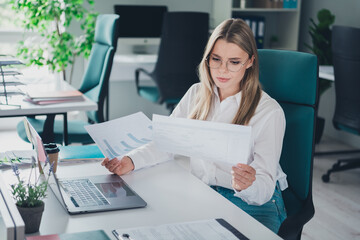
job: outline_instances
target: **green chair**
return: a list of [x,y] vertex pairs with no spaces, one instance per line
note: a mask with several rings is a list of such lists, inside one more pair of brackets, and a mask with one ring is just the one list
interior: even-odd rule
[[286,174],[289,186],[286,190],[282,192],[288,216],[282,224],[278,233],[283,239],[300,239],[302,230],[305,223],[309,221],[313,216],[315,211],[312,199],[312,178],[314,147],[314,134],[316,111],[318,75],[317,57],[311,54],[292,51],[274,50],[259,50],[260,80],[264,90],[272,97],[277,100],[284,110],[286,121],[286,128],[280,162],[281,167]]
[[[108,119],[108,100],[105,102],[108,98],[109,84],[109,79],[113,62],[113,58],[117,45],[117,41],[119,16],[114,14],[104,14],[97,17],[95,32],[95,37],[88,63],[79,91],[80,91],[88,98],[97,103],[98,107],[98,111],[91,111],[87,112],[88,122],[78,120],[70,121],[68,123],[68,143],[80,143],[84,144],[93,143],[93,141],[86,131],[84,127],[89,124],[103,122]],[[51,142],[62,143],[63,141],[63,121],[59,120],[54,121],[55,115],[48,115],[46,120],[43,119],[29,118],[30,123],[32,124],[43,139],[45,143]],[[18,134],[23,140],[28,141],[22,120],[17,126],[17,130]]]

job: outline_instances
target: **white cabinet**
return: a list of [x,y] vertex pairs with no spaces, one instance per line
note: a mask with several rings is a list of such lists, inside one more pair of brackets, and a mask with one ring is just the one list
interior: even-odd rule
[[[213,0],[212,27],[216,26],[225,19],[233,17],[234,15],[244,17],[259,16],[265,18],[264,44],[264,48],[271,48],[291,50],[298,50],[298,45],[300,18],[301,0],[297,0],[297,8],[259,8],[251,7],[237,8],[233,8],[233,0]],[[277,42],[272,42],[271,39],[277,39]],[[239,0],[242,1],[251,2],[251,0]],[[260,0],[252,0],[253,2]],[[266,0],[269,1],[276,1],[274,0]]]

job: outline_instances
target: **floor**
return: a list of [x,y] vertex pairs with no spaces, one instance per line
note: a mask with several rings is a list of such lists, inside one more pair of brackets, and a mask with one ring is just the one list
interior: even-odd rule
[[[335,163],[338,156],[331,156],[315,157],[314,161],[313,182],[313,199],[315,207],[315,216],[305,226],[303,232],[302,239],[306,240],[321,239],[331,240],[346,239],[360,239],[360,169],[352,170],[341,173],[336,173],[330,176],[330,183],[323,183],[321,179],[322,174]],[[0,132],[0,152],[12,149],[20,150],[31,149],[30,144],[24,142],[19,138],[14,130],[6,130],[2,129]],[[323,138],[320,144],[316,146],[316,151],[321,151],[341,149],[350,149],[345,145],[328,138]]]

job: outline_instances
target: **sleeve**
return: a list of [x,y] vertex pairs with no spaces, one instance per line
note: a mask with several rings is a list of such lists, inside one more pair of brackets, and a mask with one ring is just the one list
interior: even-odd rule
[[[159,150],[153,142],[152,142],[135,149],[126,155],[132,159],[134,166],[135,170],[154,165],[173,159],[173,154],[167,153]],[[190,111],[192,99],[194,98],[198,84],[195,84],[189,89],[179,103],[170,116],[171,117],[179,117],[186,118]]]
[[270,116],[265,120],[263,125],[258,133],[254,142],[253,160],[250,164],[256,171],[256,179],[250,187],[239,192],[234,189],[236,196],[251,205],[261,205],[270,200],[274,192],[277,179],[277,171],[282,148],[283,139],[285,131],[285,117],[281,108],[269,114]]

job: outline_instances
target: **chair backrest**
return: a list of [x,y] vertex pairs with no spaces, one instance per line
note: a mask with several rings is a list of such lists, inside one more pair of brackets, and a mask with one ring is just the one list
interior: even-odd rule
[[[264,90],[273,98],[278,101],[284,111],[286,120],[286,129],[284,138],[280,164],[287,177],[289,188],[282,192],[288,216],[284,223],[292,219],[299,219],[298,214],[306,213],[304,208],[308,208],[309,212],[301,226],[296,226],[292,222],[290,225],[295,228],[292,229],[287,226],[286,230],[297,236],[303,225],[314,215],[314,210],[312,200],[312,174],[314,147],[314,135],[317,95],[318,73],[317,57],[311,54],[292,51],[278,50],[259,50],[260,80]],[[283,225],[280,229],[279,234],[283,234]]]
[[113,58],[117,45],[118,33],[119,15],[113,14],[104,14],[98,16],[96,22],[95,37],[88,63],[88,65],[85,71],[81,85],[79,90],[85,94],[89,98],[98,104],[98,111],[92,111],[86,112],[90,122],[101,122],[105,121],[104,105],[105,99],[108,95],[108,91],[109,79],[113,62]]
[[191,85],[199,81],[197,74],[197,67],[201,60],[209,35],[209,14],[200,12],[165,12],[162,30],[161,41],[158,54],[158,59],[153,73],[152,74],[158,88],[160,96],[159,102],[161,103],[167,100],[180,99],[185,93]]
[[336,104],[335,109],[335,113],[333,119],[333,123],[336,128],[360,135],[360,96],[359,92],[360,86],[360,28],[341,26],[333,26],[332,31],[332,49],[335,83]]

